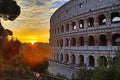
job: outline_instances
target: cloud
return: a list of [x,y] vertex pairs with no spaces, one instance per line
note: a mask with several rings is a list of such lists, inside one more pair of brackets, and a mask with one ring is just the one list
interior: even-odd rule
[[[15,35],[18,36],[24,36],[24,37],[29,35],[30,36],[34,34],[34,36],[36,35],[37,37],[43,35],[49,34],[50,20],[51,15],[55,12],[54,11],[66,2],[69,0],[16,0],[19,5],[20,5],[21,9],[21,13],[19,17],[14,21],[12,22],[8,22],[5,24],[3,25],[8,26],[5,28],[12,29]],[[50,37],[46,38],[49,39],[49,38]]]

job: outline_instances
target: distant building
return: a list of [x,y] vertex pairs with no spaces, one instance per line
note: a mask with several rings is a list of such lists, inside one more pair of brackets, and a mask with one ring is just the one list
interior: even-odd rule
[[52,16],[50,20],[50,43],[53,47],[54,50],[51,56],[52,61],[56,61],[63,64],[71,65],[74,67],[81,67],[84,65],[85,65],[89,68],[93,68],[98,65],[98,58],[99,58],[103,61],[105,66],[107,66],[107,56],[110,55],[110,57],[114,60],[116,55],[115,54],[116,50],[118,50],[118,46],[120,42],[117,41],[120,40],[120,0],[71,0],[65,4],[58,9]]

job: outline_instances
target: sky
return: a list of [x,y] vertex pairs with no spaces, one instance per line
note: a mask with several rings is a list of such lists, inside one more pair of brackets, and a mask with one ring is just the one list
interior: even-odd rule
[[68,1],[70,0],[16,0],[18,5],[21,7],[21,14],[13,21],[3,21],[2,19],[2,24],[4,27],[5,28],[13,31],[13,37],[19,39],[20,41],[24,43],[25,42],[49,42],[49,36],[50,22],[50,18],[51,16],[55,11],[57,9],[62,5]]

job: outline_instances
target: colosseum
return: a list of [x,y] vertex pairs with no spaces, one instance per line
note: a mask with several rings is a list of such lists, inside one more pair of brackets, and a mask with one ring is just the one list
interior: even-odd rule
[[72,66],[73,68],[82,67],[85,65],[89,68],[93,68],[99,65],[98,60],[99,59],[101,59],[104,63],[105,66],[107,66],[108,56],[112,57],[110,58],[114,60],[115,60],[116,52],[119,48],[120,42],[120,0],[70,0],[58,9],[55,12],[52,16],[50,20],[50,44],[51,44],[54,51],[53,52],[51,56],[51,60],[55,61],[61,64],[68,66]]

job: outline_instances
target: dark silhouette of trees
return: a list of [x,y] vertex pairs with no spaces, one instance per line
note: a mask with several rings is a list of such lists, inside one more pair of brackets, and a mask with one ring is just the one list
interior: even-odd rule
[[47,69],[48,69],[49,63],[47,59],[46,60],[45,59],[43,63],[39,63],[33,66],[31,66],[32,70],[35,72],[42,73],[46,73]]
[[20,8],[17,4],[16,1],[12,0],[0,0],[0,17],[4,19],[5,20],[11,20],[12,21],[16,19],[20,14]]
[[[3,18],[5,20],[11,20],[12,21],[16,19],[20,14],[20,8],[17,4],[16,1],[12,0],[0,0],[0,18]],[[4,29],[4,28],[1,23],[1,19],[0,22],[0,60],[2,56],[1,55],[3,54],[3,50],[5,49],[9,42],[7,37],[8,35],[12,36],[13,35],[12,31],[8,30],[9,29]]]

